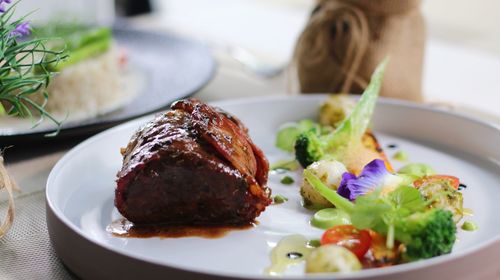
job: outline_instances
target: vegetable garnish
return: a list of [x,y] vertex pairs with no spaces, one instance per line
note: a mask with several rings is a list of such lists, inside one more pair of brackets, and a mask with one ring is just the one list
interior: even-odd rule
[[336,191],[332,190],[322,183],[320,179],[314,175],[310,170],[304,169],[304,177],[315,190],[334,205],[338,208],[350,214],[351,214],[354,209],[354,204],[340,195]]
[[458,191],[459,179],[453,176],[443,175],[433,175],[431,176],[423,177],[414,182],[413,185],[418,189],[421,194],[428,202],[430,208],[439,208],[449,210],[453,215],[453,220],[457,223],[461,220],[464,214],[462,193]]
[[332,144],[336,147],[348,147],[356,142],[359,144],[363,135],[366,131],[370,123],[371,119],[382,84],[385,70],[388,62],[388,58],[386,58],[378,65],[373,74],[370,82],[350,115],[340,124],[338,129],[333,134],[330,145]]
[[[48,49],[46,45],[51,39],[45,38],[26,39],[21,37],[29,35],[31,31],[29,23],[22,17],[16,20],[12,20],[17,2],[6,9],[4,3],[8,4],[12,1],[0,1],[0,111],[0,115],[5,115],[34,118],[36,114],[40,116],[36,126],[46,117],[59,126],[60,122],[44,109],[48,96],[46,90],[51,78],[54,74],[49,68],[49,64],[61,62],[68,57],[64,53],[64,47],[53,50]],[[29,97],[41,91],[43,92],[44,101],[40,103],[34,101]]]
[[446,175],[430,175],[432,176],[428,176],[422,177],[423,178],[417,180],[413,183],[415,187],[419,188],[423,186],[424,185],[435,183],[440,183],[448,186],[456,190],[458,190],[459,186],[460,183],[458,178],[454,176]]
[[[326,159],[313,163],[306,168],[322,180],[328,187],[336,191],[341,182],[342,176],[347,170],[345,166],[340,162],[333,160]],[[333,207],[331,203],[320,195],[307,181],[303,179],[301,184],[300,193],[302,197],[304,206],[311,209],[320,209],[329,207]]]
[[396,264],[399,259],[399,255],[400,251],[397,245],[396,247],[389,249],[386,245],[386,237],[370,229],[369,231],[371,238],[370,256],[367,260],[370,264],[379,267]]
[[387,248],[393,248],[395,239],[401,242],[406,246],[405,259],[410,260],[422,259],[449,253],[455,241],[456,227],[450,211],[436,208],[428,209],[427,204],[417,189],[407,186],[401,186],[386,195],[381,195],[381,191],[375,191],[358,197],[355,204],[327,187],[313,174],[305,169],[304,176],[315,189],[338,208],[349,214],[354,227],[360,229],[370,229],[387,236]]
[[434,175],[437,173],[436,172],[433,168],[426,164],[418,163],[412,163],[406,165],[399,169],[397,173],[400,175],[406,175],[410,177],[413,181],[421,177]]
[[319,118],[319,124],[330,126],[334,128],[338,127],[342,122],[352,111],[355,106],[355,101],[349,98],[347,94],[336,94],[330,96],[321,106],[319,110],[320,111]]
[[358,259],[362,259],[370,247],[371,243],[371,236],[367,230],[357,230],[354,226],[350,225],[337,225],[325,231],[321,239],[321,245],[329,244],[333,244],[344,247],[348,249],[356,255]]
[[[348,109],[342,102],[346,97],[330,97],[320,108],[319,125],[309,120],[280,131],[282,139],[288,139],[286,149],[290,151],[290,139],[294,139],[295,158],[304,167],[300,193],[305,208],[317,211],[310,220],[310,225],[325,230],[319,247],[312,251],[306,261],[306,273],[352,271],[362,268],[381,267],[443,255],[451,252],[456,239],[457,225],[465,213],[459,179],[453,176],[439,175],[428,165],[420,163],[408,164],[395,172],[376,137],[368,128],[380,87],[387,59],[376,68],[368,87],[355,105]],[[392,158],[406,162],[410,156],[399,150]],[[471,222],[460,224],[464,230],[472,230],[476,228]],[[397,148],[397,144],[390,144],[388,148]],[[284,137],[286,132],[290,136],[293,131],[293,137]],[[305,124],[311,126],[307,131]],[[304,130],[297,137],[297,132]]]
[[331,244],[326,244],[314,249],[309,255],[306,260],[306,273],[319,273],[334,272],[347,273],[362,270],[362,265],[356,255],[344,247]]
[[350,115],[345,119],[334,132],[326,135],[319,135],[315,130],[310,130],[300,134],[295,143],[295,152],[296,158],[304,168],[312,163],[325,158],[334,158],[343,162],[347,158],[356,158],[361,151],[366,150],[362,144],[362,138],[368,128],[376,103],[381,86],[385,69],[389,59],[385,59],[376,69],[368,86]]
[[364,167],[364,168],[359,177],[347,172],[343,174],[341,182],[337,192],[344,197],[354,201],[358,196],[363,195],[376,189],[381,187],[388,188],[394,188],[398,186],[398,184],[402,182],[402,179],[389,173],[383,160],[375,159]]
[[45,26],[36,28],[34,32],[36,36],[46,36],[57,37],[63,39],[56,42],[52,42],[49,47],[52,49],[57,49],[66,46],[66,52],[71,55],[68,59],[60,63],[53,63],[49,64],[49,69],[53,71],[61,71],[62,69],[75,64],[88,58],[96,56],[105,52],[110,48],[112,40],[112,32],[110,28],[106,27],[91,27],[76,23],[64,23],[52,23]]
[[310,130],[314,130],[320,132],[322,127],[317,123],[313,121],[308,119],[304,119],[296,123],[289,123],[282,126],[279,131],[277,135],[276,142],[276,146],[282,150],[291,152],[293,151],[295,142],[298,136],[302,133]]

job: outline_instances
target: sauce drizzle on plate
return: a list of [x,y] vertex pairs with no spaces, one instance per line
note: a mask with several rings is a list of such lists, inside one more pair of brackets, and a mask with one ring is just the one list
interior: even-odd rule
[[251,223],[246,225],[234,226],[185,226],[159,225],[144,225],[138,226],[124,218],[122,218],[112,222],[112,223],[106,227],[106,231],[118,237],[145,238],[155,237],[164,238],[198,237],[207,238],[219,238],[227,235],[230,231],[239,230],[245,230],[254,227],[257,223]]

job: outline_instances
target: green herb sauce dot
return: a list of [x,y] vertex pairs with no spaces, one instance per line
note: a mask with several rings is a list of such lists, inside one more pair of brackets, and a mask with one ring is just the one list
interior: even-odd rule
[[286,196],[279,195],[275,195],[277,196],[274,196],[273,200],[275,204],[280,204],[285,202],[288,201],[288,198],[284,197]]
[[407,153],[403,151],[399,151],[397,152],[393,155],[393,159],[400,161],[408,161],[409,157]]
[[294,183],[295,182],[293,178],[289,176],[285,176],[281,179],[281,183],[286,185],[290,185]]
[[474,231],[478,229],[478,227],[474,222],[470,221],[465,221],[462,226],[461,228],[464,230],[469,231]]

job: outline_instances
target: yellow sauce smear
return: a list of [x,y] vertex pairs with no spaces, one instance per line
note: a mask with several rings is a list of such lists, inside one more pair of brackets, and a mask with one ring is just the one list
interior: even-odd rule
[[271,259],[271,265],[264,270],[264,274],[275,276],[282,275],[285,270],[291,266],[304,262],[307,257],[313,249],[312,247],[308,246],[308,240],[304,236],[297,234],[287,236],[280,240],[278,244],[272,249],[270,257]]

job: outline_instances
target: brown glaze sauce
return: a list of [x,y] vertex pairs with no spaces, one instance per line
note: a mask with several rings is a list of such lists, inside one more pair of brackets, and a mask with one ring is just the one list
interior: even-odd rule
[[160,225],[155,225],[137,226],[123,217],[113,222],[107,226],[106,231],[118,237],[143,238],[157,237],[162,238],[171,238],[194,237],[210,238],[210,239],[223,237],[231,231],[242,230],[246,230],[255,227],[258,222],[254,222],[246,225],[234,226],[182,226]]

